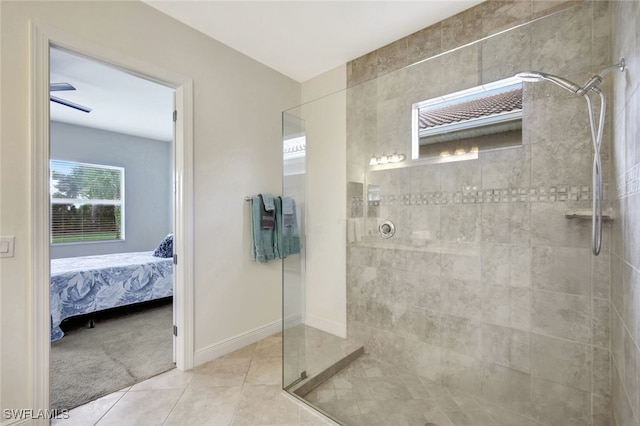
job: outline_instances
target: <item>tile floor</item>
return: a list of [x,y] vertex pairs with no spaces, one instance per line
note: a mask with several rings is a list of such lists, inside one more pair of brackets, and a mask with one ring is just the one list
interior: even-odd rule
[[330,379],[304,396],[311,403],[330,414],[342,423],[352,426],[423,426],[427,425],[440,426],[541,426],[539,422],[516,414],[462,392],[447,388],[439,384],[403,371],[389,364],[373,359],[365,354]]
[[189,372],[172,370],[69,411],[70,418],[52,421],[52,425],[61,426],[117,425],[121,426],[136,425],[152,426],[157,425],[209,425],[218,426],[231,425],[235,426],[248,425],[311,426],[336,425],[281,390],[282,359],[281,354],[282,335],[278,334],[197,367]]
[[[69,418],[51,421],[53,426],[155,425],[270,426],[319,426],[336,424],[281,390],[282,370],[282,337],[280,333],[197,367],[189,372],[182,372],[175,369],[72,410]],[[538,422],[508,411],[482,400],[400,370],[391,365],[374,359],[365,354],[352,364],[306,395],[306,400],[330,414],[342,423],[351,426],[423,426],[430,423],[439,426],[541,426]],[[323,344],[312,345],[319,353],[337,355],[349,345],[335,345],[322,334],[307,331],[306,337],[314,337]]]

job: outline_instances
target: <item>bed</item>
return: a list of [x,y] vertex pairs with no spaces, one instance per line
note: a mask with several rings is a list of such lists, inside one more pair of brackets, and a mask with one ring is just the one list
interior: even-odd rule
[[112,308],[173,296],[173,259],[153,256],[153,251],[56,259],[51,260],[50,306],[51,314],[51,341],[59,340],[64,334],[59,324],[66,318]]

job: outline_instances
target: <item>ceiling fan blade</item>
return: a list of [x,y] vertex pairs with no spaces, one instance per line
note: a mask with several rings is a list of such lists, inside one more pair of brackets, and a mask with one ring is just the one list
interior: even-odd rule
[[50,91],[63,91],[76,90],[76,88],[70,84],[68,83],[50,83]]
[[88,113],[92,111],[92,109],[60,98],[54,96],[50,96],[50,100],[57,103]]

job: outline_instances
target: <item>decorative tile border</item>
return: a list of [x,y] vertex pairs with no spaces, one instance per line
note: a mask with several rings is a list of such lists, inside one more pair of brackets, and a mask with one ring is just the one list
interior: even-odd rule
[[[461,204],[506,203],[541,202],[591,201],[592,197],[592,187],[588,185],[572,186],[560,185],[558,186],[533,188],[527,187],[516,188],[486,189],[481,190],[470,188],[454,192],[433,192],[417,194],[382,195],[376,199],[367,201],[368,206],[437,205]],[[365,198],[361,196],[351,197],[351,207],[362,207],[365,203]],[[605,183],[604,192],[606,196],[607,190]]]
[[636,164],[628,170],[625,173],[617,182],[617,193],[619,198],[622,198],[636,194],[640,192],[640,164]]

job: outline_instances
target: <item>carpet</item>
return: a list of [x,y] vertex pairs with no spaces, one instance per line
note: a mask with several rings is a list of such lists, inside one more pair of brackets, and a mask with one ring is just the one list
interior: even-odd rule
[[65,333],[63,338],[51,344],[50,363],[50,384],[51,408],[68,410],[108,394],[122,389],[171,369],[176,365],[172,361],[172,302],[171,298],[160,301],[154,301],[130,307],[120,308],[94,314],[95,328],[87,328],[88,317],[74,318],[63,322],[62,328]]

